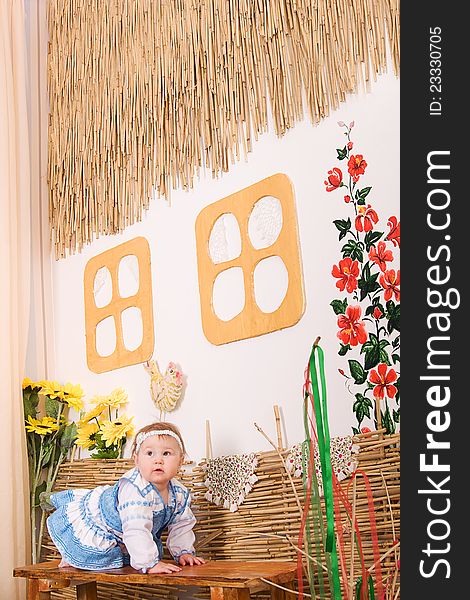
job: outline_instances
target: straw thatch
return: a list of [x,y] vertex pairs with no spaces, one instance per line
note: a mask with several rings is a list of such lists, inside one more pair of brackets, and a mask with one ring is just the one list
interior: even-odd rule
[[[258,560],[262,558],[280,560],[296,560],[296,550],[289,542],[286,536],[296,545],[300,523],[300,514],[296,494],[302,503],[302,481],[298,478],[290,479],[276,451],[258,453],[257,482],[236,513],[214,505],[204,498],[205,488],[203,484],[205,477],[204,462],[188,470],[179,479],[191,490],[193,499],[192,507],[197,518],[195,529],[198,551],[205,558],[218,559]],[[399,435],[384,436],[372,433],[354,438],[360,447],[358,468],[367,474],[372,489],[381,557],[392,548],[394,540],[400,540],[399,494],[400,476]],[[56,484],[56,489],[75,487],[91,487],[101,484],[112,483],[134,463],[127,460],[111,461],[85,459],[62,464]],[[99,586],[100,599],[118,600],[128,598],[145,599],[182,597],[182,593],[171,589],[126,585],[112,586],[103,584]],[[363,544],[366,568],[374,564],[366,493],[362,481],[358,479],[356,489],[355,513],[358,520]],[[393,550],[381,561],[383,578],[394,574],[396,556]],[[46,559],[57,555],[48,539],[44,547]],[[346,534],[346,566],[350,566],[350,537]],[[73,598],[71,591],[54,592],[55,598]],[[360,573],[359,561],[356,556],[354,571],[357,577]],[[340,483],[345,490],[350,481],[346,479]],[[353,504],[353,491],[350,485],[349,498]],[[200,589],[196,595],[204,597],[205,591]],[[345,517],[344,523],[346,530],[348,526]],[[288,451],[281,451],[284,457]]]
[[388,56],[397,75],[399,67],[399,0],[161,0],[49,0],[48,88],[50,105],[48,167],[50,195],[50,224],[57,258],[78,251],[98,235],[118,232],[140,219],[154,193],[169,198],[171,188],[189,189],[203,167],[216,176],[252,149],[252,141],[268,129],[269,113],[276,133],[281,136],[307,114],[315,125],[350,94],[363,88],[387,69]]

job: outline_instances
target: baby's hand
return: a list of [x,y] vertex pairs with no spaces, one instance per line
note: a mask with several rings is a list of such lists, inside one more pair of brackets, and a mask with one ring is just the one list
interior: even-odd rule
[[191,554],[182,554],[179,558],[179,564],[183,566],[188,565],[200,565],[205,563],[205,560],[203,558],[195,556]]
[[154,574],[170,574],[174,572],[178,572],[182,570],[181,567],[174,564],[162,562],[160,561],[154,565],[154,566],[147,570],[147,573]]

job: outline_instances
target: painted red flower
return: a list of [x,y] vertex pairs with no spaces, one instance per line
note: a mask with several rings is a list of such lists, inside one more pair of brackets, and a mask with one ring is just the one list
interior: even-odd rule
[[386,250],[386,246],[385,242],[381,241],[378,244],[377,249],[374,244],[369,251],[369,259],[374,262],[378,265],[381,271],[386,271],[386,261],[393,261],[393,255],[390,250]]
[[366,433],[370,433],[371,431],[369,427],[362,427],[361,429],[361,433],[365,434]]
[[351,141],[349,141],[347,145],[348,150],[351,150],[353,147],[353,142]]
[[324,183],[326,186],[326,191],[330,192],[340,187],[342,183],[342,179],[343,175],[340,169],[336,167],[329,171],[328,172],[328,176]]
[[357,287],[357,279],[359,275],[359,268],[357,260],[353,261],[349,256],[344,259],[339,261],[339,265],[334,265],[332,269],[332,276],[339,279],[336,283],[336,287],[342,292],[346,287],[348,293],[352,293]]
[[352,155],[351,156],[348,162],[348,172],[352,177],[354,182],[358,182],[360,175],[364,174],[367,166],[367,162],[366,162],[361,154]]
[[375,210],[371,208],[370,203],[366,206],[362,205],[358,207],[358,214],[355,220],[355,226],[356,230],[360,232],[364,231],[367,232],[373,230],[373,225],[378,222],[378,216]]
[[374,398],[383,399],[386,393],[389,398],[394,398],[397,392],[397,387],[393,384],[397,379],[397,374],[393,368],[388,369],[387,365],[384,363],[380,363],[376,369],[378,370],[372,369],[369,375],[369,380],[372,384],[376,384],[373,390]]
[[350,195],[345,195],[344,198],[345,203],[350,203],[351,199]]
[[393,245],[400,247],[400,222],[398,221],[396,216],[391,216],[387,223],[390,228],[390,231],[386,237],[386,240],[392,241]]
[[383,316],[383,313],[377,305],[374,309],[373,313],[372,313],[374,318],[378,320]]
[[358,343],[363,344],[367,341],[367,333],[365,327],[364,322],[360,320],[361,314],[361,309],[359,305],[355,305],[353,306],[348,306],[346,310],[346,314],[339,314],[337,323],[340,330],[337,334],[337,336],[344,345],[357,346]]
[[384,298],[387,301],[391,299],[394,294],[397,302],[401,301],[400,300],[400,269],[396,273],[394,269],[390,269],[383,274],[380,278],[380,285],[385,289]]

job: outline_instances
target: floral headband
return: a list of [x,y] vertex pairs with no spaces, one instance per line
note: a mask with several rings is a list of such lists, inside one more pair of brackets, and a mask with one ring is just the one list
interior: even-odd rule
[[135,453],[138,453],[139,449],[142,444],[147,438],[155,435],[162,436],[168,436],[172,437],[177,440],[178,443],[182,452],[184,452],[182,442],[179,436],[174,432],[170,430],[151,430],[151,431],[139,433],[136,437],[135,444]]

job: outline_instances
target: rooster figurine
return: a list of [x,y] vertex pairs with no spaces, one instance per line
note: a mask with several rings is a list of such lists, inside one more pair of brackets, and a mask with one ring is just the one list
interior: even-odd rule
[[144,367],[149,374],[151,379],[150,388],[153,401],[155,405],[160,411],[160,420],[162,417],[162,413],[170,412],[174,410],[178,401],[181,397],[183,385],[183,375],[173,362],[169,363],[164,374],[162,375],[155,360],[145,362]]

